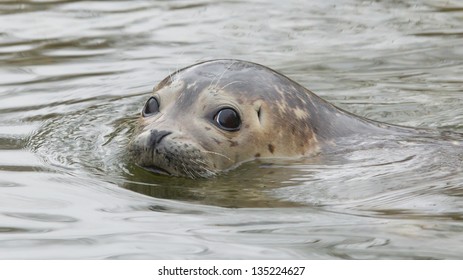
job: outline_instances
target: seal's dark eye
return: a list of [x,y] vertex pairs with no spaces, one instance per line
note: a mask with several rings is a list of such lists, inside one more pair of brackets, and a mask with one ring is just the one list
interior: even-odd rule
[[229,131],[238,131],[241,125],[241,121],[240,117],[237,112],[233,109],[229,108],[225,108],[223,109],[222,109],[215,115],[214,120],[220,128]]
[[143,109],[142,114],[144,117],[153,115],[159,112],[159,104],[156,98],[152,97],[150,98],[149,98],[145,105]]

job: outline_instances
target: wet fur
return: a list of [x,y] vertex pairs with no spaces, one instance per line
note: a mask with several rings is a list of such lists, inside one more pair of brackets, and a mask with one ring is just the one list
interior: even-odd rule
[[[336,144],[337,139],[357,135],[407,133],[409,129],[372,121],[356,116],[338,108],[322,99],[307,89],[283,75],[267,67],[250,62],[235,60],[215,60],[200,63],[178,70],[160,82],[154,89],[154,93],[161,101],[161,113],[157,116],[142,118],[131,146],[133,157],[137,164],[146,168],[159,168],[170,175],[183,176],[192,178],[213,176],[225,170],[236,167],[240,163],[260,157],[296,157],[313,155],[328,147]],[[207,106],[221,102],[243,110],[243,129],[235,133],[227,133],[216,129],[212,122],[214,109]],[[150,130],[168,129],[171,134],[158,143],[154,144],[149,138]],[[192,130],[184,124],[188,122],[197,129]],[[258,117],[259,124],[250,121]],[[175,96],[175,100],[170,100],[171,96]]]

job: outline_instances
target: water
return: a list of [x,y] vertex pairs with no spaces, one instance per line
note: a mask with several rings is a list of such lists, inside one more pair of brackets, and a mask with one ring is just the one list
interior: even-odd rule
[[436,132],[416,139],[377,139],[381,144],[368,148],[353,140],[352,149],[300,160],[251,162],[227,174],[208,180],[191,180],[153,175],[133,166],[125,157],[125,147],[134,127],[134,123],[153,86],[172,71],[196,62],[217,58],[233,58],[254,61],[278,70],[340,107],[359,115],[385,122],[442,131],[463,132],[463,3],[459,1],[325,1],[188,1],[1,1],[0,9],[0,259],[333,259],[443,259],[463,257],[463,149],[457,135],[443,136]]

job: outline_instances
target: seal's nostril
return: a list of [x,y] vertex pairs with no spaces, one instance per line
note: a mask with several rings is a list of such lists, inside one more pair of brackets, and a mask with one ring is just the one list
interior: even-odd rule
[[163,131],[153,130],[150,132],[150,136],[149,141],[150,146],[155,146],[159,144],[163,139],[165,137],[171,134],[172,134],[172,132],[161,130]]

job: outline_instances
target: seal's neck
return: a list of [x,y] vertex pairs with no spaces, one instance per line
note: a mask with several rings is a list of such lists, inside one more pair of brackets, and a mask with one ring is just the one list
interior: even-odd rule
[[362,137],[388,135],[396,135],[409,134],[415,131],[414,129],[410,128],[392,125],[367,119],[353,114],[343,110],[324,100],[314,94],[311,94],[312,101],[309,106],[314,108],[309,108],[311,115],[311,122],[313,129],[319,140],[326,141],[336,141],[336,139],[357,135]]

